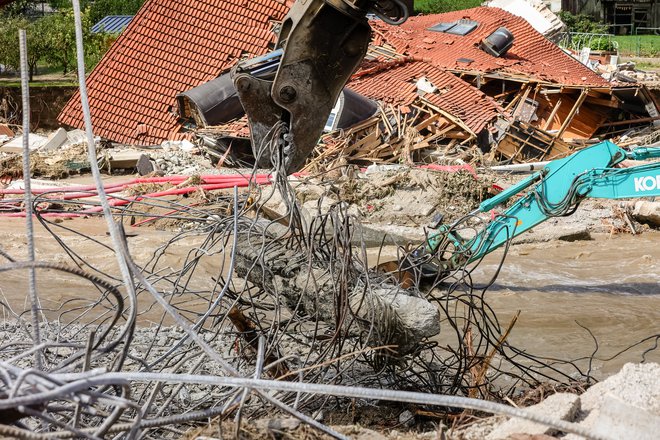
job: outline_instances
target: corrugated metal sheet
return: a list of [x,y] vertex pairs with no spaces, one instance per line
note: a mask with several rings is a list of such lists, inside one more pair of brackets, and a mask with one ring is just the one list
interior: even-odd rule
[[[173,110],[176,106],[176,95],[216,77],[245,54],[260,55],[267,52],[269,43],[275,39],[271,31],[271,20],[281,20],[289,8],[279,0],[252,0],[247,8],[244,0],[202,0],[190,1],[148,0],[88,78],[88,88],[94,129],[96,134],[116,142],[149,145],[184,136]],[[84,127],[80,98],[76,93],[59,115],[59,122],[75,127]]]
[[128,25],[132,21],[133,16],[129,15],[110,15],[112,16],[107,16],[93,26],[91,30],[94,33],[119,33],[123,31]]

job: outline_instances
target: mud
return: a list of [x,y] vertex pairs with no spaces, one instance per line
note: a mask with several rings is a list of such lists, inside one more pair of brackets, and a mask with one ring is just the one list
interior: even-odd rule
[[342,200],[357,206],[367,222],[417,226],[429,224],[436,214],[442,214],[447,222],[463,216],[475,209],[481,202],[491,196],[493,179],[484,175],[478,179],[468,172],[463,171],[455,173],[438,172],[421,169],[403,169],[401,170],[376,172],[363,179],[349,179],[339,184],[339,194]]

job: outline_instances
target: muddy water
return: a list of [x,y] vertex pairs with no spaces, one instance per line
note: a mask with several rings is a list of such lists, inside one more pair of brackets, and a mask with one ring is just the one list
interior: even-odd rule
[[[596,348],[593,338],[580,325],[589,329],[598,342],[597,358],[606,359],[649,336],[660,333],[660,233],[646,233],[640,236],[623,235],[611,237],[604,235],[591,241],[538,243],[514,246],[510,251],[498,279],[486,294],[487,301],[497,312],[501,322],[507,324],[516,311],[521,310],[520,317],[510,337],[510,342],[533,353],[565,359],[589,356]],[[641,362],[644,350],[652,348],[656,341],[651,340],[607,362],[599,361],[593,362],[597,375],[606,375],[616,371],[627,361]],[[497,251],[475,270],[475,280],[486,282],[496,268],[503,253]],[[660,349],[646,355],[648,361],[660,362]]]
[[[595,349],[593,338],[580,325],[587,327],[598,341],[599,349],[597,357],[606,359],[649,336],[660,333],[660,233],[648,232],[640,236],[601,236],[591,241],[526,244],[512,247],[497,281],[487,292],[487,301],[497,312],[501,323],[506,324],[519,309],[520,317],[510,336],[510,342],[535,354],[564,359],[574,359],[590,355]],[[38,274],[40,296],[49,319],[76,317],[75,313],[61,313],[65,310],[88,304],[96,299],[90,292],[90,285],[66,274],[50,272]],[[17,314],[26,309],[27,284],[24,270],[0,273],[0,296]],[[128,239],[135,260],[139,263],[147,261],[157,247],[169,240],[172,234],[147,228],[129,228],[128,233],[137,234]],[[107,272],[117,273],[114,257],[98,245],[64,231],[59,231],[67,242],[90,263]],[[24,219],[1,219],[0,224],[0,247],[19,260],[25,257]],[[44,229],[37,225],[36,236],[38,258],[48,261],[66,262],[68,257]],[[643,351],[654,346],[651,340],[607,362],[596,361],[594,365],[598,376],[606,375],[618,370],[625,362],[641,360]],[[202,290],[211,284],[211,278],[222,271],[219,267],[222,257],[217,255],[203,258],[191,286]],[[104,222],[98,219],[65,220],[62,225],[83,232],[104,243],[109,243]],[[160,267],[180,268],[187,252],[197,243],[191,239],[171,246]],[[486,283],[493,274],[501,257],[500,250],[486,259],[474,272],[474,281]],[[145,309],[140,318],[142,326],[159,321],[161,313],[157,308]],[[177,298],[188,309],[204,310],[208,303],[198,298]],[[660,350],[647,354],[647,361],[660,362]]]

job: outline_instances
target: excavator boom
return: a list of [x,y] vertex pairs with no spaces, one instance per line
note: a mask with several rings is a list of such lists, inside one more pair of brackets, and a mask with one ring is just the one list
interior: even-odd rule
[[[628,153],[608,140],[577,152],[568,157],[550,162],[543,169],[497,195],[483,202],[473,214],[493,212],[492,219],[471,238],[465,238],[460,235],[456,224],[440,226],[437,232],[430,236],[424,250],[416,259],[436,265],[436,273],[450,271],[469,263],[477,261],[515,237],[543,222],[554,217],[571,215],[585,198],[619,199],[660,196],[660,161],[627,168],[615,167],[626,159],[641,160],[660,157],[660,148],[638,148]],[[493,210],[515,197],[519,197],[508,209],[496,214]]]

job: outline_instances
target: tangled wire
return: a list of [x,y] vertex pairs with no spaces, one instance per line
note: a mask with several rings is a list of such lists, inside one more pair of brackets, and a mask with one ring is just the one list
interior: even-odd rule
[[[269,147],[263,149],[275,165],[272,186],[258,186],[256,173],[245,190],[234,189],[189,205],[158,197],[113,195],[111,204],[86,200],[86,216],[110,208],[110,221],[119,229],[119,241],[107,243],[44,214],[67,213],[82,203],[64,192],[39,194],[31,203],[38,220],[62,249],[67,260],[22,262],[0,249],[2,274],[21,271],[35,274],[33,278],[57,280],[40,285],[37,296],[49,294],[44,290],[77,283],[77,294],[52,307],[39,300],[23,311],[8,299],[2,300],[4,341],[0,351],[0,434],[21,438],[179,438],[190,428],[218,416],[239,421],[284,411],[334,437],[343,437],[312,417],[320,411],[340,407],[346,397],[414,402],[420,405],[440,405],[447,414],[459,407],[495,411],[489,403],[472,399],[500,398],[515,391],[518,385],[535,385],[544,380],[570,381],[590,376],[575,363],[539,358],[509,344],[506,338],[514,322],[502,327],[484,296],[489,285],[477,286],[471,279],[476,264],[466,264],[438,276],[429,284],[415,268],[413,277],[402,282],[398,271],[376,271],[370,268],[366,247],[345,204],[319,202],[316,212],[303,211],[282,168],[281,127],[274,127]],[[176,220],[186,227],[156,248],[146,260],[137,263],[125,227],[155,219]],[[284,209],[275,214],[265,207],[277,198]],[[471,228],[473,217],[454,223],[454,229]],[[566,431],[581,432],[576,427],[547,420]],[[401,262],[411,258],[399,248]],[[462,250],[444,248],[442,252],[458,254]],[[75,194],[98,195],[97,191],[79,191]],[[118,268],[106,262],[118,256]],[[103,255],[104,265],[89,255]]]

